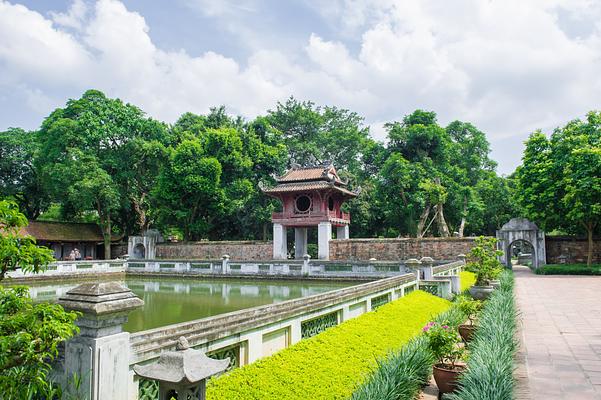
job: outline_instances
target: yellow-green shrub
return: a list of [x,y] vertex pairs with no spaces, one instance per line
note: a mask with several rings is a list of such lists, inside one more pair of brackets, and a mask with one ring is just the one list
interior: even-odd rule
[[376,365],[376,360],[384,356],[391,350],[400,348],[421,331],[422,327],[436,315],[449,309],[452,303],[421,291],[416,291],[400,299],[387,304],[374,311],[345,322],[309,339],[304,340],[282,351],[209,382],[207,396],[208,400],[237,400],[348,399]]
[[461,292],[463,292],[467,290],[476,283],[476,276],[474,273],[467,271],[463,271],[459,273],[460,279],[460,283],[461,289],[460,287]]

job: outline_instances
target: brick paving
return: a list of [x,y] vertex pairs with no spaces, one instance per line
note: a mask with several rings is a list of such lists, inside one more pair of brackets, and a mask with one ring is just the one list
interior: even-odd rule
[[517,368],[518,386],[515,398],[522,399],[546,400],[563,399],[576,400],[601,399],[601,277],[575,276],[544,276],[534,275],[528,268],[519,266],[514,268],[516,275],[516,294],[522,322],[521,336],[522,348],[517,358]]

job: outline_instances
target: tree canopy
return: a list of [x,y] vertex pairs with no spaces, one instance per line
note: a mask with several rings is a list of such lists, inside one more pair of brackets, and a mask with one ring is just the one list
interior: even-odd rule
[[484,133],[468,122],[454,121],[444,128],[433,111],[419,110],[385,124],[388,135],[387,143],[374,140],[360,115],[350,110],[290,98],[252,120],[230,115],[222,105],[202,115],[186,112],[171,126],[147,117],[138,107],[108,97],[96,90],[90,90],[51,113],[36,132],[28,132],[15,128],[0,133],[0,195],[12,198],[32,217],[95,220],[102,228],[107,249],[112,234],[138,234],[152,227],[188,240],[213,239],[268,239],[271,213],[279,207],[276,201],[262,194],[260,185],[274,185],[274,178],[293,164],[307,165],[332,161],[352,189],[362,189],[360,196],[344,206],[353,214],[353,236],[424,236],[435,235],[492,234],[514,210],[510,205],[513,187],[508,180],[495,174],[495,164],[489,157],[490,147]]
[[585,121],[579,120],[570,121],[563,127],[557,128],[548,139],[541,131],[533,132],[527,141],[522,164],[516,171],[517,183],[517,198],[523,208],[525,215],[537,223],[544,229],[548,231],[556,229],[571,233],[585,233],[588,239],[589,247],[587,263],[592,264],[592,245],[594,233],[599,230],[601,218],[601,112],[589,112]]

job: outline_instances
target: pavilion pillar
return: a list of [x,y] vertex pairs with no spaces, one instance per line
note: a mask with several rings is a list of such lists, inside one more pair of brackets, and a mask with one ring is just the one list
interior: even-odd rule
[[332,224],[329,222],[320,222],[318,226],[318,259],[325,260],[329,260],[329,243],[331,239],[332,235]]
[[273,259],[287,259],[287,235],[286,228],[283,224],[275,223],[273,225]]
[[349,227],[348,225],[345,225],[337,227],[337,239],[349,239]]
[[300,228],[296,227],[295,230],[295,259],[303,259],[304,254],[307,254],[307,248],[308,228]]

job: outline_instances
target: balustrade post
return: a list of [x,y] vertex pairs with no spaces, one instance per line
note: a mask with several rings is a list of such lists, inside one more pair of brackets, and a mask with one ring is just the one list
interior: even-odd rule
[[308,275],[310,274],[310,264],[311,256],[308,254],[304,254],[303,258],[303,262],[302,273]]
[[[129,356],[130,350],[129,339],[130,333],[122,331],[122,326],[127,320],[127,314],[132,310],[145,304],[132,291],[116,282],[107,282],[103,283],[86,283],[72,289],[59,299],[58,303],[68,310],[74,310],[83,313],[75,322],[81,330],[79,334],[65,343],[64,371],[63,382],[69,382],[76,374],[81,383],[77,393],[71,393],[79,399],[92,400],[127,400],[131,377],[129,370]],[[66,386],[67,390],[72,389]]]
[[230,256],[226,254],[222,256],[222,274],[228,274],[229,272],[229,262]]
[[420,268],[424,280],[429,280],[433,279],[434,274],[433,271],[433,266],[434,260],[430,257],[422,257],[420,260],[422,264],[421,268]]
[[459,254],[457,257],[459,261],[461,261],[465,266],[466,262],[466,255],[464,254]]
[[411,270],[416,276],[416,280],[419,281],[420,279],[420,268],[421,262],[414,258],[413,258],[406,260],[404,263],[407,268],[411,269]]

